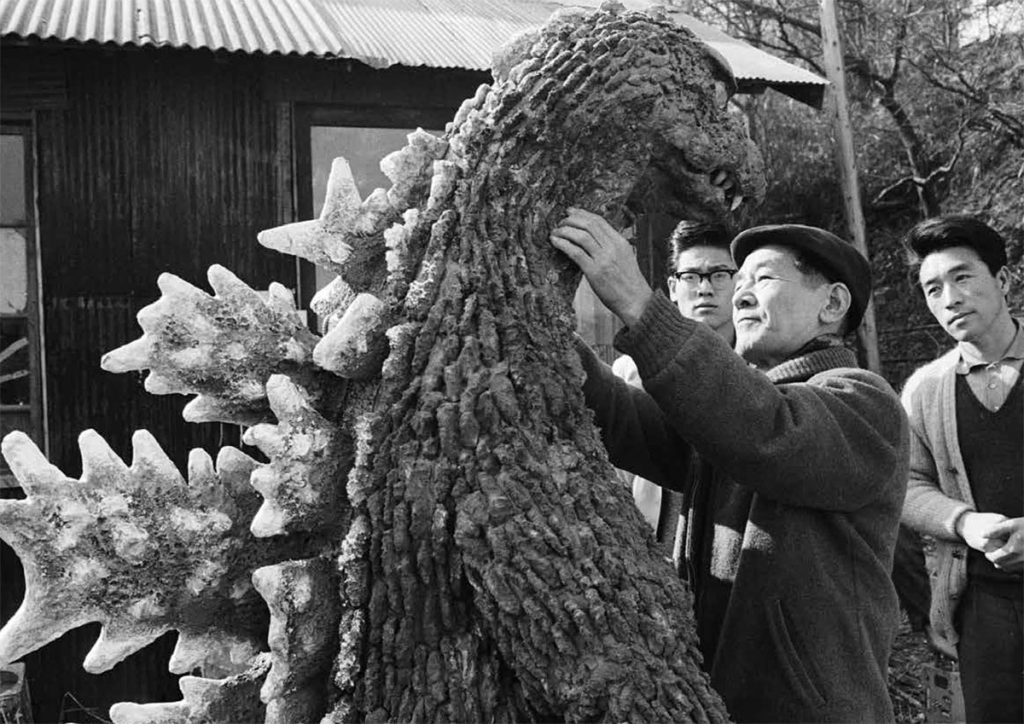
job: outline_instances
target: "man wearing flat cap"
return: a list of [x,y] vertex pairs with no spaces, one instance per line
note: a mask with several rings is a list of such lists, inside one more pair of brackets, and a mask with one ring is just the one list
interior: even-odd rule
[[857,328],[871,295],[869,262],[851,246],[827,231],[801,225],[761,226],[739,233],[730,246],[739,269],[732,303],[738,357],[719,336],[700,324],[684,318],[662,293],[653,291],[642,276],[629,243],[600,216],[573,208],[552,233],[550,242],[578,265],[599,297],[626,325],[615,338],[615,347],[634,358],[643,382],[642,390],[618,381],[584,344],[578,345],[587,377],[584,388],[613,464],[684,494],[685,557],[705,667],[735,721],[880,722],[894,720],[887,689],[887,663],[898,620],[897,600],[890,573],[908,472],[908,422],[896,394],[880,376],[857,368],[855,355],[843,343],[843,336]]

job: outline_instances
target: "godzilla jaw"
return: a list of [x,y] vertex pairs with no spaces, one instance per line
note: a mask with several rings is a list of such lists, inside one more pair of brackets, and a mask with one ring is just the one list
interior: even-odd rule
[[735,159],[723,160],[718,163],[708,160],[699,162],[689,159],[677,144],[653,149],[648,163],[630,192],[626,205],[633,214],[663,213],[681,219],[700,221],[724,221],[737,212],[756,204],[761,195],[756,186],[750,188],[751,174],[744,162],[737,168]]
[[677,156],[674,163],[651,163],[632,190],[626,202],[626,207],[631,214],[664,213],[680,219],[699,220],[720,220],[738,211],[747,199],[735,175],[722,167],[705,172],[692,168]]

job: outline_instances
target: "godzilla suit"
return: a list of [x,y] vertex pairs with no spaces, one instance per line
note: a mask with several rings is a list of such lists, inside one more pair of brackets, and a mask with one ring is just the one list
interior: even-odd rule
[[257,293],[220,266],[208,271],[213,297],[170,274],[160,276],[161,298],[138,314],[143,337],[103,357],[108,371],[148,370],[147,391],[196,395],[183,410],[187,420],[238,423],[268,463],[227,447],[214,460],[194,449],[185,480],[148,432],[136,432],[129,466],[93,432],[81,434],[82,479],[65,477],[19,432],[6,436],[2,451],[28,497],[0,503],[0,533],[25,563],[27,592],[22,606],[0,633],[0,661],[11,661],[87,622],[101,622],[101,635],[84,662],[87,671],[104,671],[171,629],[179,633],[169,668],[182,676],[182,702],[114,705],[115,723],[567,720],[720,721],[728,715],[700,667],[688,595],[615,477],[581,393],[583,373],[573,342],[576,268],[548,244],[549,231],[573,205],[619,220],[652,209],[688,218],[724,213],[764,194],[760,160],[741,123],[725,110],[730,77],[693,36],[659,16],[605,8],[597,12],[561,12],[540,29],[513,41],[495,58],[494,81],[464,103],[442,138],[420,131],[380,165],[394,185],[361,200],[343,158],[335,161],[321,218],[264,231],[263,245],[310,261],[337,275],[310,305],[323,323],[324,336],[312,334],[284,286]]

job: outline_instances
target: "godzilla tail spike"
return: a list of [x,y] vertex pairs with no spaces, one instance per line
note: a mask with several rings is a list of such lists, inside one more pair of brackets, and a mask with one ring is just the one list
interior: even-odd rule
[[[312,402],[308,393],[300,387],[293,383],[287,375],[273,375],[267,380],[266,391],[271,408],[279,420],[299,415],[308,410],[312,409]],[[271,454],[268,450],[263,452]]]
[[310,308],[319,316],[325,318],[341,313],[351,304],[356,295],[349,284],[339,276],[316,293],[310,303]]
[[213,422],[219,420],[228,410],[228,406],[224,405],[214,398],[204,395],[198,395],[183,408],[182,415],[184,420],[193,423]]
[[271,457],[285,452],[285,438],[278,430],[278,426],[270,423],[262,423],[248,428],[243,435],[243,442],[247,445],[258,447],[263,453]]
[[291,290],[290,290],[282,284],[277,282],[271,282],[268,288],[267,301],[268,306],[282,313],[296,313],[297,309],[294,296]]
[[258,243],[267,248],[286,254],[303,258],[319,266],[338,271],[334,264],[330,259],[323,247],[322,229],[320,219],[292,223],[264,230],[258,233],[257,238]]
[[257,463],[254,459],[242,451],[234,447],[227,446],[219,449],[216,461],[216,468],[222,480],[235,481],[240,481],[239,488],[246,487],[248,475]]
[[266,538],[287,533],[290,519],[286,511],[275,503],[272,497],[273,493],[281,486],[277,473],[270,468],[266,467],[255,470],[252,475],[251,482],[254,489],[264,496],[265,500],[251,521],[250,530],[253,535],[258,538]]
[[57,485],[66,483],[70,480],[55,466],[50,463],[30,438],[20,431],[13,431],[2,439],[2,455],[27,495],[32,495]]
[[177,702],[140,704],[131,702],[120,702],[113,705],[109,711],[109,714],[112,724],[190,724],[190,707],[186,701]]
[[113,373],[121,373],[145,369],[148,365],[153,349],[152,339],[145,335],[137,339],[105,354],[101,359],[100,365],[103,370]]
[[109,625],[102,628],[98,639],[87,655],[83,663],[83,667],[88,673],[98,674],[109,670],[132,654],[144,648],[171,628],[162,627],[139,629],[131,631],[114,629]]
[[208,485],[210,481],[215,480],[216,476],[216,471],[214,467],[213,461],[208,453],[204,450],[200,448],[195,448],[189,451],[187,468],[188,479],[191,486],[202,485]]
[[202,290],[181,278],[169,272],[165,272],[160,274],[157,280],[158,287],[164,296],[181,295],[187,296],[204,295]]
[[[140,309],[136,316],[137,321],[144,332],[151,332],[159,329],[164,318],[168,312],[168,302],[166,296],[161,296],[158,300]],[[197,292],[200,291],[190,285],[186,285]],[[189,290],[188,294],[193,294]]]
[[82,482],[94,483],[110,479],[126,478],[130,469],[95,430],[85,430],[79,436],[78,441],[82,463]]
[[159,484],[163,487],[171,486],[184,487],[185,481],[175,465],[151,433],[145,430],[137,430],[132,436],[133,456],[131,468],[132,477],[137,484],[146,485]]
[[174,394],[180,392],[178,385],[168,376],[155,371],[151,371],[144,381],[144,389],[151,394],[158,395]]
[[387,340],[384,331],[387,327],[384,303],[373,295],[364,293],[357,296],[334,327],[322,338],[313,351],[313,361],[320,367],[347,379],[367,379],[379,372],[388,349]]
[[[16,661],[25,655],[55,640],[74,628],[90,623],[93,619],[87,614],[80,612],[76,615],[69,617],[69,612],[62,607],[55,608],[38,593],[31,581],[27,587],[25,598],[21,605],[0,631],[0,664]],[[0,511],[4,504],[10,501],[0,501]],[[32,576],[31,571],[26,571],[26,576]]]
[[342,157],[338,157],[333,160],[327,184],[324,204],[319,218],[324,229],[330,232],[348,232],[359,213],[362,200],[348,161]]
[[235,295],[243,297],[258,297],[257,292],[228,269],[218,264],[210,265],[207,274],[207,278],[216,295],[224,297]]
[[207,395],[199,395],[184,406],[182,416],[184,420],[191,423],[224,422],[241,425],[253,425],[268,419],[265,413],[239,409],[238,404],[226,403]]

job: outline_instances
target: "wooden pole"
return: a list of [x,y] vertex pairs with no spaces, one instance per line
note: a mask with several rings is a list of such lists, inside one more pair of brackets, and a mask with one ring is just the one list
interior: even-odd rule
[[[820,0],[821,29],[825,69],[832,88],[832,102],[827,104],[831,113],[836,140],[836,152],[848,229],[855,247],[869,259],[865,223],[861,206],[859,186],[855,163],[852,131],[849,119],[845,82],[843,57],[834,0]],[[881,370],[873,302],[870,299],[858,332],[858,338],[864,351],[867,368],[877,373]]]

